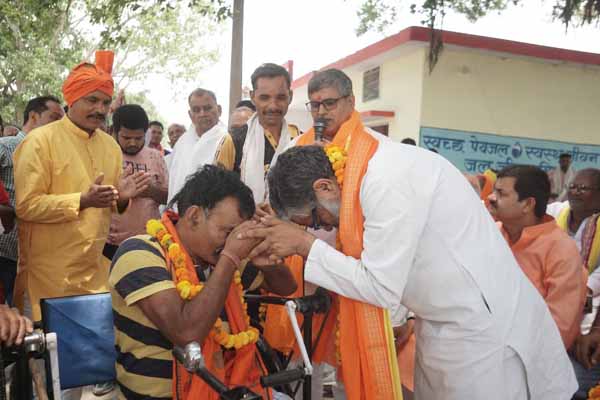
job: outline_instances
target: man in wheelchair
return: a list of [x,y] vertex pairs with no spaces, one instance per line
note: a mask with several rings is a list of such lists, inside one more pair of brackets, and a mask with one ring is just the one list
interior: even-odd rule
[[258,383],[263,370],[255,344],[258,338],[258,330],[250,325],[242,291],[260,287],[283,296],[295,292],[296,282],[288,269],[270,266],[267,258],[257,257],[247,266],[243,261],[258,242],[239,238],[237,233],[253,224],[255,205],[251,190],[241,182],[236,174],[215,166],[206,165],[188,178],[184,186],[170,203],[180,212],[166,211],[161,220],[148,220],[147,235],[134,236],[121,244],[113,259],[109,279],[113,308],[117,354],[116,370],[121,399],[139,398],[216,399],[217,395],[201,379],[190,375],[178,363],[174,366],[171,351],[174,345],[182,347],[193,341],[200,343],[207,368],[228,386],[246,386],[258,393],[265,393]]

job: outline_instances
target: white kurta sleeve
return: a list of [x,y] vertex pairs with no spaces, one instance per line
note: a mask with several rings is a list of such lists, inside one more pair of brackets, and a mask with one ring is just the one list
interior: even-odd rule
[[305,270],[305,279],[341,295],[395,311],[400,303],[409,272],[412,267],[420,237],[424,228],[432,198],[433,177],[420,175],[417,171],[411,171],[410,166],[400,166],[395,157],[373,158],[369,164],[369,168],[361,186],[360,200],[364,218],[363,249],[360,260],[345,255],[319,240],[315,241],[307,258]]
[[589,276],[587,282],[587,284],[588,288],[592,290],[594,298],[595,297],[600,297],[600,268],[597,267]]

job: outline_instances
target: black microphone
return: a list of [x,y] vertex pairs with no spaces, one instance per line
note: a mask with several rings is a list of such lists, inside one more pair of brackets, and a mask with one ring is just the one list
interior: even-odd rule
[[324,132],[327,126],[327,120],[323,118],[320,117],[315,119],[314,124],[315,138],[315,142],[322,141]]

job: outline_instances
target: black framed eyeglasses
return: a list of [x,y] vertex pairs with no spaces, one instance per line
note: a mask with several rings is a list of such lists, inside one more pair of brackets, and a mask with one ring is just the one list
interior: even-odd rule
[[349,95],[345,95],[337,98],[331,98],[325,99],[321,102],[317,101],[310,101],[304,104],[309,112],[318,112],[322,104],[326,111],[332,111],[336,109],[339,101],[345,98],[349,97]]
[[600,190],[600,189],[596,187],[592,187],[580,184],[569,184],[568,186],[568,190],[578,192],[585,193],[596,190]]
[[311,211],[311,223],[308,227],[314,230],[318,230],[321,228],[320,221],[317,211],[317,207],[314,207]]

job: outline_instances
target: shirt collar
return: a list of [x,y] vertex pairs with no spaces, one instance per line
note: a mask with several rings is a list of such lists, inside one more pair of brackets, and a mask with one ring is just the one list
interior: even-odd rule
[[91,139],[95,136],[97,135],[100,130],[96,129],[92,135],[90,135],[85,131],[80,128],[72,121],[70,119],[66,114],[61,120],[61,121],[64,125],[67,131],[68,131],[83,139]]
[[513,249],[518,246],[527,246],[543,234],[551,231],[555,229],[560,229],[556,223],[555,219],[551,216],[546,214],[543,218],[541,223],[535,225],[529,226],[524,228],[518,241],[514,243],[510,244],[509,238],[507,233],[502,225],[502,231],[503,235],[509,244],[512,250]]

